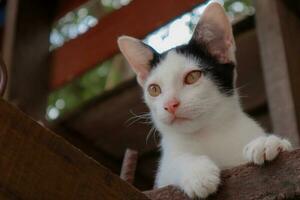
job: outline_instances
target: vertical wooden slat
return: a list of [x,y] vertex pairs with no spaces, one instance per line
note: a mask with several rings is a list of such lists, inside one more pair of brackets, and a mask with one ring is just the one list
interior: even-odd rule
[[[8,93],[9,99],[15,102],[25,111],[36,119],[43,119],[45,114],[47,96],[48,92],[49,60],[50,56],[49,51],[49,38],[56,5],[56,1],[49,0],[43,1],[35,0],[21,1],[13,0],[8,2],[6,27],[7,31],[4,39],[5,43],[3,51],[5,52],[5,60],[8,64],[9,68],[9,75],[10,85]],[[12,6],[15,10],[10,10]],[[15,22],[14,25],[10,23]]]
[[299,58],[300,46],[300,41],[299,37],[300,33],[300,20],[293,12],[289,11],[282,0],[256,0],[255,2],[257,26],[257,32],[259,40],[266,87],[271,116],[275,133],[280,134],[290,139],[294,145],[299,145],[299,128],[300,123],[299,119],[300,111],[300,79],[297,77],[300,73],[300,62]]
[[[11,68],[13,49],[15,36],[15,32],[17,17],[18,8],[19,0],[11,0],[9,1],[8,1],[6,6],[5,25],[3,39],[2,51],[3,57],[4,62],[5,62],[9,73]],[[9,82],[7,87],[9,88],[10,85]]]

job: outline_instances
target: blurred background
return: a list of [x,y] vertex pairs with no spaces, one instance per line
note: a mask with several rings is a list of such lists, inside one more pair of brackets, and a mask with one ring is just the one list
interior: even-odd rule
[[[126,147],[139,150],[139,162],[134,185],[143,190],[151,189],[159,155],[159,135],[145,120],[135,117],[148,111],[141,98],[141,92],[129,67],[117,48],[116,37],[123,35],[130,35],[141,39],[159,52],[164,51],[188,41],[207,1],[202,0],[73,0],[26,0],[1,0],[0,5],[0,34],[2,46],[2,55],[8,67],[9,83],[6,98],[37,121],[53,130],[118,175]],[[269,132],[275,131],[289,138],[297,145],[298,137],[300,102],[299,80],[300,70],[300,1],[290,0],[221,0],[232,23],[237,47],[238,75],[238,86],[245,111],[259,122]]]

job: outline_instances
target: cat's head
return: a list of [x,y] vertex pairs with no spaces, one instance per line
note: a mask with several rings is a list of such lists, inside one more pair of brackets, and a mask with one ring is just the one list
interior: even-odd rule
[[146,103],[150,109],[152,117],[156,125],[161,129],[169,129],[170,131],[191,132],[196,130],[204,126],[223,112],[230,107],[231,103],[235,98],[234,84],[235,78],[235,45],[231,25],[222,6],[217,3],[209,3],[204,11],[196,27],[193,35],[189,43],[175,48],[161,54],[139,40],[126,36],[120,37],[118,41],[119,47],[121,51],[137,75],[137,79],[144,91],[144,98]]

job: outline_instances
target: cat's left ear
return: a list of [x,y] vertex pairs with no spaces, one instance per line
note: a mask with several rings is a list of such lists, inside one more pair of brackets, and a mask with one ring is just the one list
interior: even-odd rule
[[192,38],[197,43],[205,46],[210,54],[217,58],[220,63],[236,62],[235,55],[235,44],[233,35],[232,31],[232,27],[230,22],[222,5],[216,2],[212,2],[207,5],[197,25]]
[[153,50],[148,46],[141,41],[137,39],[127,36],[122,36],[118,38],[118,45],[120,50],[124,56],[126,58],[132,69],[136,74],[137,76],[137,80],[140,85],[143,86],[149,74],[151,66],[150,65],[150,61],[153,59],[154,55]]

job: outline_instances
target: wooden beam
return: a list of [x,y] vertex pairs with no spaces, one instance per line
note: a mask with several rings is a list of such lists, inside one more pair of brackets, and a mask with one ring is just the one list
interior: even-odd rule
[[52,54],[53,61],[52,64],[52,70],[51,87],[56,88],[71,80],[105,60],[109,58],[118,52],[116,41],[118,36],[124,35],[130,35],[141,39],[151,32],[157,29],[179,15],[190,10],[197,5],[206,1],[204,0],[163,0],[165,1],[157,0],[137,0],[139,1],[134,1],[128,5],[102,18],[96,26],[77,38],[65,43],[65,45],[55,50]]
[[[284,152],[277,159],[261,167],[251,164],[245,165],[222,171],[222,183],[216,194],[209,197],[207,200],[256,200],[295,199],[295,200],[300,198],[300,149],[290,153]],[[178,189],[171,186],[166,187],[146,192],[144,193],[152,200],[191,200]]]
[[148,199],[144,195],[93,160],[52,132],[44,128],[17,109],[0,98],[0,150],[1,154],[0,159],[0,198],[5,200],[16,199],[90,199],[121,200],[125,199],[140,200],[144,200]]
[[265,83],[273,126],[275,132],[290,139],[294,145],[299,145],[300,111],[300,81],[299,77],[300,71],[300,58],[299,54],[300,50],[300,21],[296,14],[288,9],[282,0],[256,0],[255,3],[256,13],[257,29],[264,72]]

